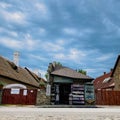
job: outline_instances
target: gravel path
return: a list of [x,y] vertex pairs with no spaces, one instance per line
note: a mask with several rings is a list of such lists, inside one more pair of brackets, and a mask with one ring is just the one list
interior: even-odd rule
[[46,108],[28,107],[0,107],[0,120],[120,120],[120,107],[116,108],[115,107],[113,108]]

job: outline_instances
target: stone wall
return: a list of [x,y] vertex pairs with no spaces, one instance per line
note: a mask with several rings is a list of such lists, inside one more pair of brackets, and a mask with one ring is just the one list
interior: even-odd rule
[[118,62],[118,63],[113,76],[114,82],[115,82],[115,86],[114,90],[120,90],[120,58]]
[[50,97],[48,96],[46,96],[46,90],[44,88],[43,90],[41,89],[39,90],[38,90],[37,94],[36,105],[49,105],[50,103]]

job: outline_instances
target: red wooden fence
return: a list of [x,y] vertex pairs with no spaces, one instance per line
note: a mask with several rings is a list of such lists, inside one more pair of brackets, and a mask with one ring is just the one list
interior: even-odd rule
[[2,96],[2,104],[15,104],[30,105],[35,105],[36,103],[37,90],[35,89],[20,89],[19,94],[11,93],[11,89],[3,89]]
[[99,105],[120,105],[120,91],[112,91],[102,90],[98,90],[95,92],[96,98],[96,104]]

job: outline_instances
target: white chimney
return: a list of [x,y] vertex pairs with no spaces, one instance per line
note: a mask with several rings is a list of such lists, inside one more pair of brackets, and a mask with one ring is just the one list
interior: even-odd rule
[[14,52],[13,62],[14,62],[16,66],[19,66],[19,52],[17,51]]

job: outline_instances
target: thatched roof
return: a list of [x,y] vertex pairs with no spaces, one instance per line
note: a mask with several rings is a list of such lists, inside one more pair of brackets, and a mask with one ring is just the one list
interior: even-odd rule
[[9,78],[13,80],[15,80],[19,82],[22,82],[24,85],[24,83],[35,87],[39,87],[39,82],[38,84],[39,79],[35,74],[26,68],[17,67],[14,63],[0,56],[0,76],[3,76]]
[[94,79],[81,73],[79,73],[76,71],[70,68],[64,67],[61,68],[52,72],[51,74],[54,75],[66,77],[74,79],[79,79],[77,80],[82,79],[88,80],[92,80]]

